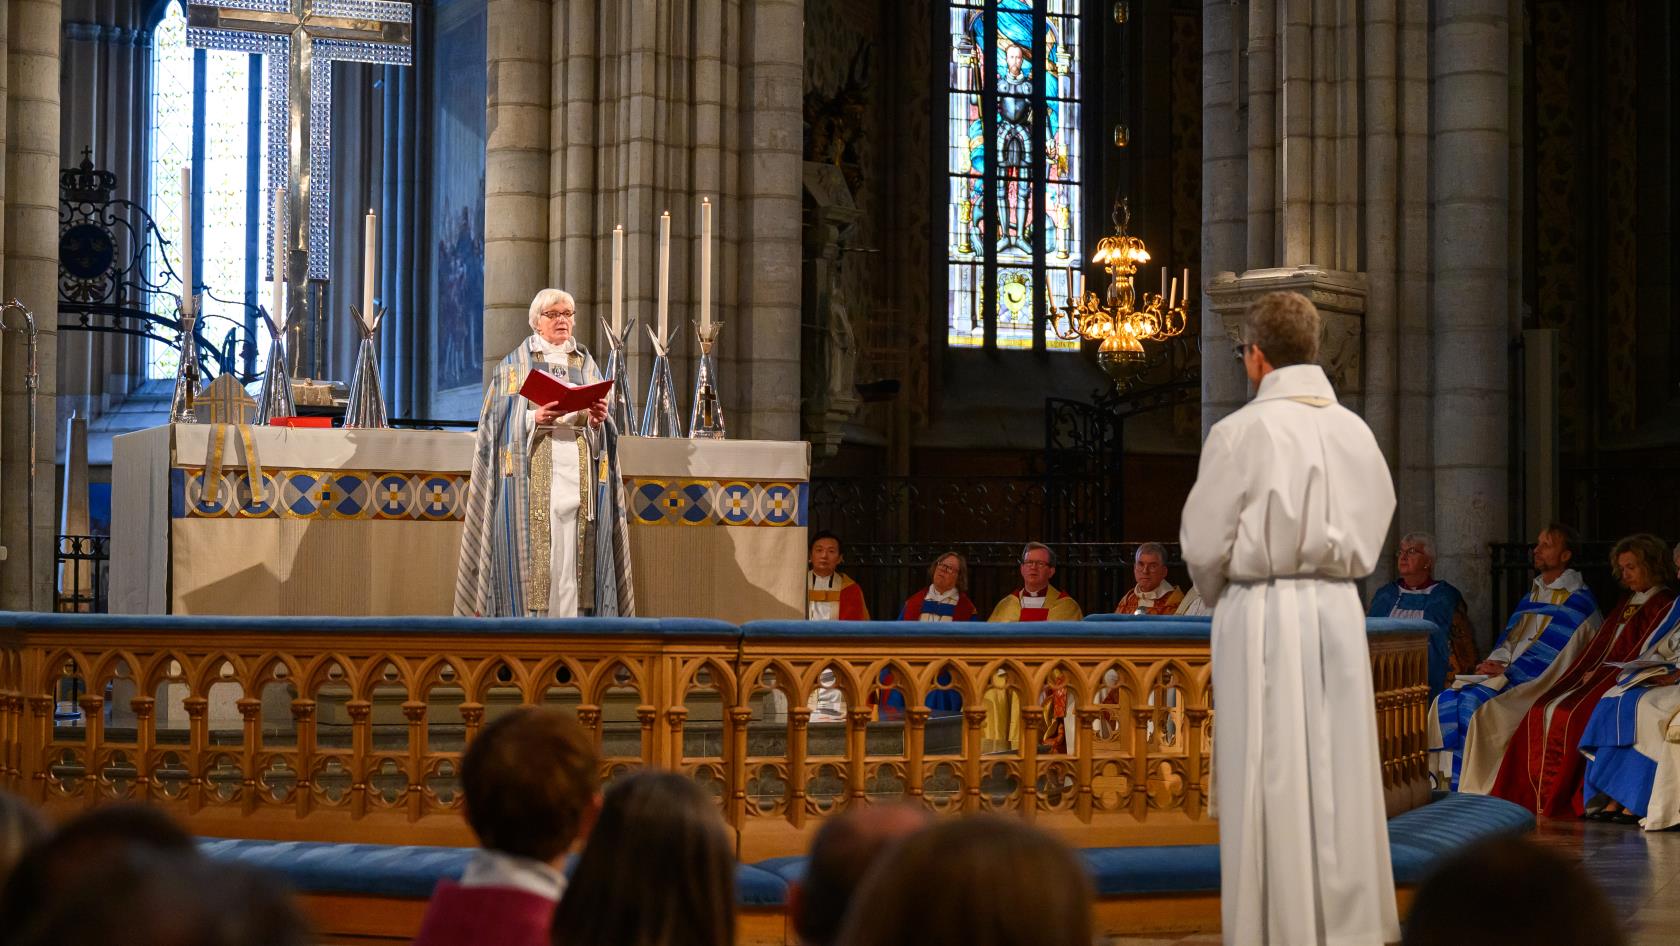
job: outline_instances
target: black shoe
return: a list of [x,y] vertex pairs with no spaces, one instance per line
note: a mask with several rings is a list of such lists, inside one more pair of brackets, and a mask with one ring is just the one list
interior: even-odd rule
[[1641,817],[1630,812],[1624,811],[1610,816],[1609,820],[1618,824],[1636,825],[1642,820]]

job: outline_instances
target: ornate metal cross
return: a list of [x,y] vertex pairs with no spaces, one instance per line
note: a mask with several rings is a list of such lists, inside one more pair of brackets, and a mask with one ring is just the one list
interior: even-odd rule
[[[305,302],[306,280],[327,278],[329,266],[331,61],[348,61],[404,65],[412,64],[412,12],[410,3],[384,0],[189,0],[187,40],[190,46],[266,55],[269,138],[269,179],[272,186],[288,186],[287,227],[288,264],[284,269],[288,290],[288,308],[295,313]],[[264,200],[265,213],[274,227],[272,200]]]

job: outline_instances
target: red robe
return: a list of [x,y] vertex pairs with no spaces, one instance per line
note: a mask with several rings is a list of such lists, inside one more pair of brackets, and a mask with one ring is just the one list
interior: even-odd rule
[[811,615],[811,602],[831,602],[836,604],[833,619],[845,621],[866,621],[870,618],[861,587],[847,576],[838,572],[834,574],[833,588],[811,588],[814,573],[808,572],[807,587],[807,618]]
[[485,886],[464,887],[449,879],[438,883],[429,902],[414,946],[548,946],[550,923],[556,902],[529,891],[507,887]]
[[1642,605],[1634,605],[1627,596],[1610,613],[1611,617],[1557,682],[1532,705],[1507,746],[1491,794],[1511,800],[1539,814],[1554,817],[1580,816],[1585,812],[1581,793],[1586,762],[1578,747],[1597,701],[1613,686],[1622,669],[1605,664],[1609,661],[1628,661],[1640,656],[1647,639],[1676,597],[1666,587],[1653,593]]

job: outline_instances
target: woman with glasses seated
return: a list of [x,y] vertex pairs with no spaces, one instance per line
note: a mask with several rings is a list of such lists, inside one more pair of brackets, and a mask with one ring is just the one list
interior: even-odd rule
[[978,620],[977,609],[966,593],[968,572],[965,558],[957,552],[951,551],[940,556],[929,568],[930,585],[913,593],[902,608],[898,620],[933,622],[969,621]]
[[530,371],[541,368],[572,387],[603,380],[598,365],[575,336],[576,304],[570,293],[552,288],[539,291],[528,310],[533,335],[519,343],[501,362],[486,385],[468,491],[456,589],[455,612],[462,615],[556,617],[634,615],[624,498],[618,469],[616,439],[605,397],[580,410],[562,413],[557,402],[534,404],[519,393]]

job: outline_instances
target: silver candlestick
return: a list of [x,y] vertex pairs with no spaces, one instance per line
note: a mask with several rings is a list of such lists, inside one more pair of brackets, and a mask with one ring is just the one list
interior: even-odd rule
[[258,399],[256,422],[259,426],[268,425],[274,418],[295,416],[297,412],[291,393],[290,372],[286,350],[285,328],[264,310],[262,315],[271,339],[264,376]]
[[609,343],[609,354],[604,378],[614,382],[609,395],[609,415],[620,434],[631,435],[637,430],[633,423],[636,415],[629,375],[628,351],[625,343],[633,334],[635,319],[630,319],[620,331],[615,332],[603,316],[601,320],[602,333]]
[[653,345],[655,357],[648,393],[645,401],[640,434],[645,437],[682,437],[683,433],[676,403],[675,391],[668,355],[669,334],[662,340],[650,325],[647,330]]
[[199,390],[199,379],[195,339],[196,310],[189,298],[179,310],[179,319],[181,330],[181,340],[180,356],[171,401],[170,418],[173,423],[194,424],[199,423],[196,407],[196,401]]
[[342,426],[346,428],[389,428],[386,406],[380,389],[378,367],[374,344],[375,334],[386,313],[386,309],[378,308],[372,319],[364,319],[356,307],[352,305],[352,312],[362,337],[358,352],[356,369],[349,391],[347,404]]
[[712,350],[722,328],[722,322],[714,322],[709,325],[696,328],[700,349],[700,356],[695,379],[695,388],[689,423],[689,435],[691,439],[724,439],[726,435],[724,416],[717,390],[717,370]]

